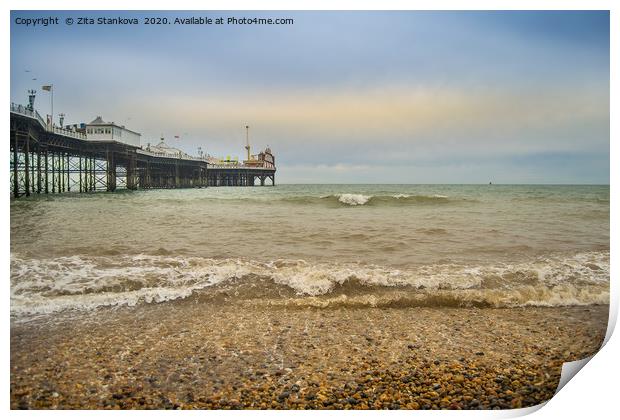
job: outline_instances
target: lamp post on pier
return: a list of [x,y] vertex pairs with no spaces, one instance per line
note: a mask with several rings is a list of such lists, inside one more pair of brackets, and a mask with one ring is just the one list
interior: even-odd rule
[[31,90],[33,89],[29,90],[28,91],[28,101],[29,101],[27,110],[34,111],[34,105],[36,94],[36,90]]

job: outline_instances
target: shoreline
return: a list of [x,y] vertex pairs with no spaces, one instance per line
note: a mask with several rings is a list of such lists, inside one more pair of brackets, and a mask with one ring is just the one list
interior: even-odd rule
[[587,357],[598,351],[607,329],[608,305],[487,309],[466,308],[303,308],[267,307],[243,300],[235,304],[208,304],[195,298],[181,301],[97,310],[91,312],[51,315],[27,322],[11,321],[11,408],[82,408],[89,409],[140,408],[185,409],[199,408],[306,409],[454,409],[517,408],[537,405],[552,397],[557,387],[562,363]]

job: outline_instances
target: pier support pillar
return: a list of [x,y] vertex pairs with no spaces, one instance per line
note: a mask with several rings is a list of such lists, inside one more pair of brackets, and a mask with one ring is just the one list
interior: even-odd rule
[[41,164],[41,153],[39,147],[37,147],[36,156],[37,176],[37,194],[41,194],[42,189]]
[[135,153],[130,155],[127,165],[126,185],[128,190],[136,190],[136,157]]
[[52,150],[51,157],[51,179],[52,193],[56,193],[56,163],[55,154]]
[[96,191],[97,185],[96,187],[97,182],[96,177],[96,167],[97,161],[96,163],[96,159],[93,155],[92,159],[91,172],[92,170],[91,179],[91,183],[92,181],[91,188],[92,192]]
[[66,167],[67,187],[67,191],[70,192],[71,190],[71,176],[70,178],[71,170],[70,164],[71,162],[71,157],[68,152],[66,156]]
[[14,136],[13,159],[13,194],[14,198],[19,197],[19,189],[18,166],[18,139],[17,132],[15,132]]
[[106,183],[107,183],[106,187],[108,192],[114,192],[116,189],[116,163],[114,157],[114,152],[107,151],[106,162],[107,160],[106,173]]
[[145,179],[145,184],[143,188],[151,188],[151,166],[150,161],[151,160],[147,161]]
[[30,139],[28,134],[26,137],[24,154],[25,158],[25,174],[24,181],[25,191],[25,195],[28,196],[30,195],[30,152],[29,147]]
[[59,193],[61,193],[65,191],[65,186],[64,165],[65,167],[64,153],[59,153],[58,156],[58,171],[59,189]]
[[82,157],[80,156],[78,156],[78,172],[79,176],[78,179],[79,179],[79,183],[78,188],[80,193],[84,192],[84,190],[83,188],[85,183],[85,179],[84,177],[84,182],[83,184],[82,175],[83,170],[82,165]]
[[48,181],[49,183],[48,176],[49,167],[48,158],[48,152],[47,147],[44,152],[44,168],[45,172],[44,181],[44,190],[45,194],[49,194],[49,186]]

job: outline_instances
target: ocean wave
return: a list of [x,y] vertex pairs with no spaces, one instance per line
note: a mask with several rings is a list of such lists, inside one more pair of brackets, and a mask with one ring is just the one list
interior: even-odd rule
[[373,265],[312,263],[301,260],[280,260],[265,262],[234,259],[216,259],[159,255],[79,256],[39,259],[11,255],[11,311],[14,315],[47,313],[68,310],[88,310],[104,306],[149,304],[187,298],[191,296],[202,299],[252,302],[256,304],[327,307],[338,306],[478,306],[482,307],[551,306],[605,304],[609,302],[609,251],[540,258],[528,263],[472,266],[453,264],[438,264],[415,267],[405,270]]
[[413,195],[405,194],[383,195],[375,195],[353,194],[348,193],[344,194],[336,194],[319,197],[323,200],[334,202],[347,206],[361,206],[365,205],[374,206],[388,206],[420,204],[444,204],[449,202],[468,201],[463,199],[457,200],[452,200],[447,196],[438,194],[428,195]]
[[581,306],[601,304],[609,304],[609,292],[600,288],[590,288],[578,290],[572,286],[559,288],[539,287],[524,287],[512,290],[441,290],[414,292],[391,291],[364,295],[349,295],[343,294],[336,296],[314,297],[314,296],[283,299],[270,299],[258,304],[279,307],[302,307],[331,308],[339,307],[360,308],[368,307],[373,308],[445,307],[458,308],[509,308],[531,306],[546,307],[569,306]]
[[[336,196],[339,202],[348,205],[352,206],[363,205],[367,203],[373,196],[369,196],[360,194],[340,194]],[[330,196],[326,197],[330,199]]]
[[[234,196],[218,197],[204,197],[184,198],[184,204],[194,201],[209,203],[242,203],[255,202],[265,205],[279,205],[283,203],[294,205],[320,205],[330,207],[380,206],[433,205],[464,203],[476,203],[477,199],[462,197],[458,198],[440,194],[407,194],[403,193],[389,194],[340,193],[320,195],[263,195],[243,197]],[[159,198],[156,202],[163,203],[178,204],[179,200],[171,198]]]

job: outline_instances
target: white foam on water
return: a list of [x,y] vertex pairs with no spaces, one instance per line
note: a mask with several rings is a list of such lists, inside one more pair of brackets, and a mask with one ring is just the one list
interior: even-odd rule
[[214,259],[195,257],[177,257],[150,255],[130,255],[109,257],[95,256],[75,256],[44,259],[26,258],[11,254],[11,313],[16,314],[40,314],[72,309],[87,310],[102,306],[133,305],[144,303],[156,303],[185,298],[200,290],[237,281],[241,282],[259,278],[291,289],[293,293],[303,298],[312,297],[324,303],[340,292],[337,288],[343,285],[353,295],[344,297],[373,305],[382,300],[368,287],[403,292],[399,298],[414,304],[451,301],[465,304],[479,302],[498,307],[531,306],[554,306],[604,304],[609,302],[609,251],[582,253],[570,256],[540,258],[528,263],[473,266],[450,264],[438,264],[399,269],[374,265],[350,264],[311,263],[301,260],[280,260],[264,262],[235,259]]
[[11,311],[17,313],[47,313],[67,309],[90,309],[101,306],[127,305],[131,306],[142,303],[162,302],[187,297],[195,291],[233,279],[238,279],[253,272],[248,264],[235,260],[225,260],[219,261],[203,259],[141,255],[117,257],[96,257],[76,256],[51,259],[32,259],[24,260],[11,255]]
[[367,195],[357,194],[340,194],[336,196],[338,197],[338,202],[352,206],[363,205],[367,203],[372,197]]

